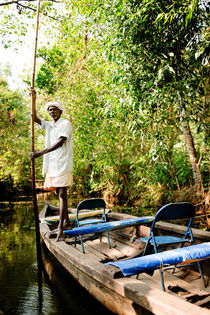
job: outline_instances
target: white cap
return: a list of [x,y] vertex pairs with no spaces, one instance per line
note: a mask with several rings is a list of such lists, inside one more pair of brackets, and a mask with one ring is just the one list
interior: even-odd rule
[[46,105],[45,110],[48,111],[48,108],[51,106],[55,106],[56,107],[63,112],[65,111],[65,109],[60,103],[56,102],[51,101],[53,102],[48,102]]

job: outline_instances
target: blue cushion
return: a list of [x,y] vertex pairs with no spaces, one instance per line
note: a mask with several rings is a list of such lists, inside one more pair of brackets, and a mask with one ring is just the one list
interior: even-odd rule
[[[169,236],[165,235],[166,236],[155,236],[154,238],[157,245],[166,244],[181,243],[191,241],[187,239],[186,239],[173,236]],[[142,241],[146,243],[148,239],[146,236],[145,238],[141,238],[141,242]],[[152,244],[154,244],[153,239],[151,239],[150,242]]]
[[107,222],[97,224],[93,224],[74,228],[70,230],[64,230],[64,234],[69,236],[72,237],[74,236],[87,234],[98,233],[105,231],[106,231],[133,226],[147,223],[153,221],[153,217],[149,216],[148,217],[130,218],[130,219]]
[[123,261],[113,262],[106,263],[105,265],[113,265],[121,270],[124,276],[133,275],[138,274],[142,272],[146,272],[149,270],[153,270],[158,269],[162,267],[170,265],[174,265],[185,262],[190,263],[190,261],[206,259],[210,258],[210,242],[206,243],[180,248],[162,252],[160,253],[148,255]]

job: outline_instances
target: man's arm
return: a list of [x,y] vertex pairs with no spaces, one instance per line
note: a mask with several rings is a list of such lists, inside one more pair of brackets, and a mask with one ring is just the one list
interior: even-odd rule
[[44,149],[44,150],[32,152],[30,154],[30,158],[33,159],[37,158],[45,154],[53,151],[57,149],[62,146],[65,141],[68,138],[64,137],[60,137],[58,141],[53,145],[50,147]]
[[30,94],[32,99],[32,113],[34,117],[34,121],[39,124],[41,125],[41,119],[37,116],[36,109],[36,92],[35,90],[31,88],[30,90]]

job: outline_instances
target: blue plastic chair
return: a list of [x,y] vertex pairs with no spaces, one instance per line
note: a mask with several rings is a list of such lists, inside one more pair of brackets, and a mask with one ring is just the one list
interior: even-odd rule
[[[162,207],[156,214],[151,227],[149,237],[142,238],[141,240],[146,243],[143,255],[144,256],[150,244],[153,248],[155,253],[158,253],[158,247],[165,245],[177,244],[181,244],[182,248],[187,241],[195,246],[193,235],[191,228],[192,221],[195,214],[195,208],[193,204],[188,202],[179,202],[175,203],[168,204]],[[177,220],[179,219],[187,219],[189,220],[184,237],[178,237],[170,235],[166,235],[158,236],[155,233],[155,226],[156,222],[160,221],[169,220]],[[205,282],[201,266],[199,262],[197,262],[198,267],[201,275],[202,280],[205,286]],[[165,291],[163,276],[163,271],[159,270],[163,289]]]
[[[93,224],[102,223],[106,222],[106,215],[105,211],[106,209],[106,205],[104,200],[100,198],[96,198],[94,199],[87,199],[80,202],[77,207],[76,215],[76,219],[75,223],[77,227],[79,227],[85,225]],[[95,210],[97,209],[102,209],[103,211],[101,217],[99,219],[97,214],[97,218],[83,219],[79,219],[79,211],[82,210]],[[83,253],[85,253],[84,247],[82,239],[82,237],[80,234],[80,240],[82,248]],[[111,247],[108,230],[107,232],[107,236],[109,248],[111,248]],[[76,244],[76,236],[75,238],[75,246]]]

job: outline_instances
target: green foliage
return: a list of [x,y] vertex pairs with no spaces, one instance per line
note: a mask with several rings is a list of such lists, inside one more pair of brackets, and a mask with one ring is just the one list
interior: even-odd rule
[[1,191],[2,196],[5,196],[5,192],[14,192],[14,188],[18,190],[22,189],[21,185],[25,182],[28,182],[30,171],[30,162],[28,154],[30,149],[30,145],[29,124],[30,120],[28,108],[24,108],[24,103],[23,98],[18,92],[14,92],[9,89],[5,80],[1,79],[0,82],[0,96],[1,112],[0,129],[1,145],[0,168],[0,183],[2,188]]
[[[100,140],[100,144],[96,143],[91,149],[97,151],[97,167],[91,165],[92,173],[92,184],[101,187],[105,185],[117,194],[123,192],[126,199],[135,186],[139,189],[147,184],[165,185],[170,189],[181,187],[192,183],[192,175],[187,154],[175,148],[178,143],[184,144],[180,137],[180,131],[178,98],[181,93],[188,115],[189,121],[199,121],[205,130],[203,115],[205,111],[203,99],[203,91],[207,70],[205,64],[206,48],[201,57],[197,58],[198,47],[203,45],[202,35],[207,23],[205,3],[201,5],[196,2],[167,1],[167,2],[146,0],[141,2],[125,1],[97,1],[93,4],[87,1],[83,2],[84,6],[79,6],[76,1],[71,12],[76,22],[71,21],[71,26],[67,29],[76,29],[80,35],[85,28],[89,38],[86,65],[89,76],[93,73],[97,86],[101,87],[97,94],[98,100],[98,116],[102,114],[104,134],[93,133]],[[86,148],[87,138],[79,137],[79,145]],[[75,119],[75,129],[77,123],[86,125],[87,118]],[[129,184],[122,180],[124,165]],[[78,45],[83,45],[79,34],[77,35]],[[103,178],[103,182],[97,184],[97,178]],[[92,10],[92,6],[97,6],[97,12]],[[93,57],[97,70],[92,64]],[[80,13],[80,24],[77,18]],[[125,166],[129,160],[129,168]],[[91,136],[92,143],[96,142]],[[104,83],[100,84],[101,77]],[[75,39],[75,33],[71,36]],[[82,116],[86,115],[83,110]],[[86,100],[88,95],[86,91]]]
[[42,57],[45,62],[41,66],[38,73],[36,80],[36,84],[38,88],[43,89],[45,90],[47,94],[54,94],[60,82],[59,77],[59,76],[63,75],[63,73],[65,69],[64,65],[65,63],[65,57],[62,52],[58,47],[54,46],[49,50],[45,48],[43,48],[39,49],[37,56]]
[[[4,48],[14,48],[18,49],[19,44],[25,44],[25,37],[28,31],[34,28],[36,20],[37,1],[19,1],[17,4],[17,1],[3,1],[3,3],[0,3],[0,13],[1,17],[0,22],[0,32],[1,42]],[[63,18],[65,18],[65,11],[62,2],[52,0],[50,1],[40,1],[40,14],[42,21],[43,26],[42,30],[43,32],[48,31],[48,37],[53,37],[54,33],[59,24],[58,25],[58,21],[62,21]],[[50,27],[47,27],[49,23]],[[54,29],[54,32],[51,30]],[[51,32],[51,36],[49,34]]]
[[[145,0],[141,1],[125,0],[90,0],[83,1],[77,0],[72,2],[64,0],[65,8],[62,20],[57,24],[56,41],[39,49],[38,57],[43,61],[37,74],[36,83],[39,97],[47,100],[51,97],[60,100],[65,106],[68,114],[72,120],[74,135],[74,169],[75,187],[85,195],[91,192],[111,191],[118,202],[135,202],[143,196],[142,202],[147,207],[149,203],[171,201],[172,191],[182,189],[193,184],[193,176],[186,144],[180,126],[180,116],[184,106],[186,113],[186,121],[191,127],[198,157],[202,157],[201,162],[201,169],[206,187],[208,178],[207,161],[207,115],[208,105],[205,98],[207,94],[209,38],[207,1],[179,1]],[[52,3],[44,2],[46,12],[51,12]],[[16,108],[17,104],[13,102],[9,106]],[[155,189],[161,197],[157,198]],[[41,136],[38,144],[42,145]],[[6,159],[11,160],[9,154]]]

